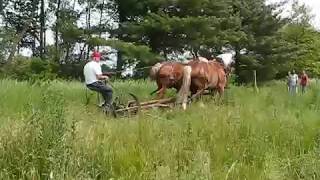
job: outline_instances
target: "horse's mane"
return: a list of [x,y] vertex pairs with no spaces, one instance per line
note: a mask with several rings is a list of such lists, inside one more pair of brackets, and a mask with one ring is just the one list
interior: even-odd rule
[[181,62],[181,64],[186,65],[187,65],[191,62],[198,62],[196,61],[201,62],[207,62],[208,64],[209,60],[207,58],[203,57],[200,56],[200,57],[190,59],[184,60],[186,61]]
[[156,63],[155,65],[151,67],[150,71],[150,75],[149,75],[151,79],[152,80],[156,80],[157,74],[161,67],[162,67],[163,63]]
[[202,62],[208,62],[210,61],[206,58],[202,57],[198,57],[198,60]]

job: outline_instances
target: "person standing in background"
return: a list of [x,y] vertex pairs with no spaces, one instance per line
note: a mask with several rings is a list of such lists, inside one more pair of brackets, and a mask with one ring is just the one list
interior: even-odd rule
[[295,94],[298,92],[297,86],[298,84],[298,80],[299,80],[298,76],[295,72],[295,70],[293,70],[291,74],[289,76],[289,90],[290,94],[294,95]]
[[309,79],[308,76],[304,70],[303,69],[300,79],[300,84],[302,93],[305,93],[306,91],[306,89],[309,83]]

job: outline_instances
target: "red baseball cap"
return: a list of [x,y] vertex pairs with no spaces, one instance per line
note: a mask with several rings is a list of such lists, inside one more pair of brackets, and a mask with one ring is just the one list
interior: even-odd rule
[[91,57],[95,60],[100,60],[101,58],[101,53],[97,51],[94,51]]

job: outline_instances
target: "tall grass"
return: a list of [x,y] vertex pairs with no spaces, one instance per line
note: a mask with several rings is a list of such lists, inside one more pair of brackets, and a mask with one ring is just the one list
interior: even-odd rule
[[[258,94],[252,88],[244,87],[232,87],[227,91],[222,106],[209,99],[204,99],[205,105],[201,102],[193,103],[187,111],[176,109],[166,111],[158,110],[152,110],[131,118],[114,119],[105,117],[95,105],[96,98],[95,93],[87,92],[90,101],[86,101],[86,91],[82,84],[75,82],[55,82],[44,85],[34,85],[3,79],[0,83],[0,111],[1,115],[0,144],[0,179],[273,179],[320,179],[320,133],[319,129],[320,123],[318,116],[320,109],[320,101],[319,88],[314,85],[305,95],[289,96],[284,85],[277,83],[261,88]],[[144,81],[125,81],[113,83],[117,96],[121,96],[121,100],[125,101],[129,96],[123,94],[134,91],[142,100],[151,98],[148,94],[155,88],[155,84]]]

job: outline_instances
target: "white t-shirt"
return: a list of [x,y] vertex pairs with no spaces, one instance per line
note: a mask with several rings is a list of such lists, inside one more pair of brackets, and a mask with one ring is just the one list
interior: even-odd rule
[[92,61],[88,62],[84,67],[84,71],[83,69],[85,79],[85,83],[87,84],[91,84],[95,82],[99,81],[96,76],[97,75],[101,75],[102,73],[101,67],[99,63],[94,61]]
[[293,86],[297,85],[298,81],[298,75],[297,74],[293,74],[289,77],[289,81],[290,85],[294,85]]

